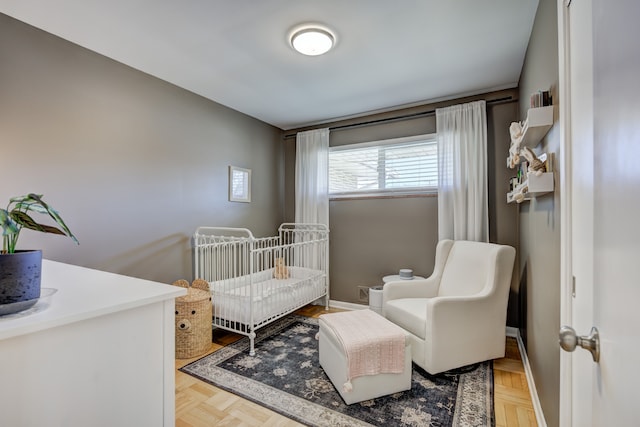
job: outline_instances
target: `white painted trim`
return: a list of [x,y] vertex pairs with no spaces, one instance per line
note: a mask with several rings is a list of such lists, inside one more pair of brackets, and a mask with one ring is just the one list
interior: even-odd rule
[[509,337],[517,338],[517,340],[519,336],[519,332],[518,328],[506,326],[506,336]]
[[[560,216],[560,230],[561,235],[560,262],[561,269],[560,280],[560,325],[572,325],[572,284],[573,280],[572,261],[572,190],[571,128],[570,123],[571,106],[570,34],[570,14],[569,7],[570,1],[557,1],[558,36],[559,94],[559,129],[561,166],[559,164]],[[563,426],[572,426],[573,422],[572,409],[573,402],[572,379],[572,359],[570,353],[561,352],[560,357],[559,400],[559,423]]]
[[340,301],[332,300],[330,300],[329,305],[331,308],[335,308],[349,310],[355,310],[366,309],[370,307],[367,305],[358,304]]
[[547,427],[547,425],[538,395],[528,358],[521,336],[517,328],[507,327],[507,336],[515,337],[517,342],[522,361],[530,392],[533,407],[539,427]]

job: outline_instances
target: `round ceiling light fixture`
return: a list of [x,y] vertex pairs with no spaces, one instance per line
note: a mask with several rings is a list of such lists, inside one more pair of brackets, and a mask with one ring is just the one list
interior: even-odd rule
[[335,44],[335,35],[326,27],[315,24],[307,24],[305,25],[296,27],[291,33],[290,38],[290,44],[295,50],[302,54],[310,56],[316,56],[324,54],[331,50]]

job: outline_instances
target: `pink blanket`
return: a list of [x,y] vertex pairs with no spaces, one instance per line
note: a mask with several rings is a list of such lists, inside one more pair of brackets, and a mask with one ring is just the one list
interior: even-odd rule
[[383,317],[369,309],[346,312],[334,313],[319,316],[334,333],[344,348],[348,363],[347,380],[343,388],[344,392],[352,391],[351,379],[361,376],[385,373],[402,373],[404,369],[405,351],[405,332],[398,326],[390,322]]

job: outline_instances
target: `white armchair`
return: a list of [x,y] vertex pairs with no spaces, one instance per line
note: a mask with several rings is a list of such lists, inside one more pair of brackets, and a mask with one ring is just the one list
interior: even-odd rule
[[411,340],[412,361],[430,373],[434,374],[485,360],[503,357],[505,352],[506,311],[516,250],[510,246],[479,242],[443,240],[437,244],[434,271],[428,279],[390,282],[383,287],[383,313],[386,318],[409,332]]

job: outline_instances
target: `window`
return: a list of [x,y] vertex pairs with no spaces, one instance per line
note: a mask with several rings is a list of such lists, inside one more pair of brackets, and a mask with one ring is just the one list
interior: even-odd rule
[[437,144],[435,134],[407,138],[379,141],[368,143],[331,147],[329,153],[329,193],[331,198],[379,195],[399,195],[437,192],[438,179],[437,162]]

